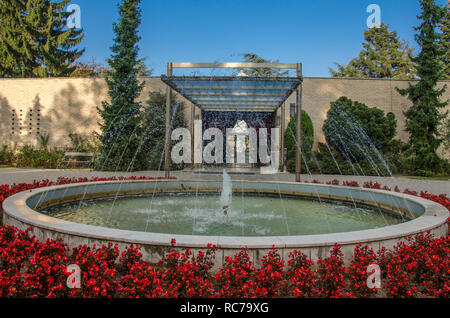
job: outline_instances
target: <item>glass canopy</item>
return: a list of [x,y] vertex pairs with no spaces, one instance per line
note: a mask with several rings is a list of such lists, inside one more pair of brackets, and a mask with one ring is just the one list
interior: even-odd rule
[[210,111],[261,112],[273,112],[281,106],[297,88],[301,82],[301,78],[293,77],[196,77],[167,76],[162,75],[161,79],[165,83],[195,105],[205,111]]

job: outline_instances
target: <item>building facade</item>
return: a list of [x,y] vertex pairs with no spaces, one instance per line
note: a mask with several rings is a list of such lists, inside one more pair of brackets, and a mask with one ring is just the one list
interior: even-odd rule
[[[52,78],[50,79],[0,79],[0,144],[13,145],[19,145],[27,144],[37,146],[39,134],[48,134],[50,138],[50,146],[64,147],[69,144],[68,134],[73,133],[87,136],[98,130],[99,117],[97,111],[103,101],[108,99],[106,82],[101,78]],[[387,113],[393,113],[397,120],[397,138],[407,142],[409,136],[405,130],[405,119],[403,113],[411,104],[409,100],[398,93],[395,87],[404,88],[408,86],[408,80],[364,79],[342,78],[317,78],[305,77],[303,83],[303,108],[309,115],[313,121],[315,132],[315,143],[324,141],[322,126],[331,102],[342,96],[364,103],[370,107],[376,107]],[[276,126],[280,126],[282,117],[285,121],[284,128],[295,113],[295,92],[274,115]],[[149,92],[155,91],[165,92],[166,86],[158,77],[143,77],[144,89],[140,98],[141,103],[148,100]],[[193,113],[191,103],[185,100],[185,114],[187,123],[191,122],[191,117],[202,118],[201,110],[196,108]],[[441,99],[450,100],[450,81],[441,81],[438,86],[448,85],[449,87]]]

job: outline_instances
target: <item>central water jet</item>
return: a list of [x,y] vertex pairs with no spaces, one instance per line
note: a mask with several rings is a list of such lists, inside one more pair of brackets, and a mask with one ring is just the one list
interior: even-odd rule
[[227,169],[223,169],[223,179],[221,196],[220,201],[223,211],[224,215],[228,215],[228,209],[230,208],[232,200],[232,186],[231,179],[229,175],[226,170]]

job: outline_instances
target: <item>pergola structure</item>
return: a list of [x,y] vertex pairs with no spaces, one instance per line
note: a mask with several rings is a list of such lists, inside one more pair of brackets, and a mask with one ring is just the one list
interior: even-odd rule
[[[296,91],[296,114],[297,118],[296,133],[296,142],[298,146],[296,160],[296,180],[300,182],[301,164],[301,127],[302,105],[302,63],[168,63],[167,76],[161,76],[161,80],[167,84],[166,93],[166,120],[165,143],[165,176],[170,177],[170,147],[171,95],[172,89],[192,103],[191,128],[193,125],[195,106],[206,112],[274,112],[284,105],[285,101]],[[209,77],[183,76],[173,76],[173,68],[223,68],[240,69],[259,68],[292,69],[296,70],[296,77],[259,77],[237,76],[213,76]],[[284,130],[284,109],[281,110],[281,128],[283,136]],[[281,158],[284,157],[284,137],[281,137]]]

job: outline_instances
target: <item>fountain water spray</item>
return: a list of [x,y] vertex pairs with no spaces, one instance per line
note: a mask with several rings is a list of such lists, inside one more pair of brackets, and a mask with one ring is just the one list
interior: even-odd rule
[[223,211],[223,212],[226,216],[231,205],[232,199],[232,186],[231,179],[229,175],[226,170],[227,169],[223,169],[223,181],[221,197],[220,201]]

